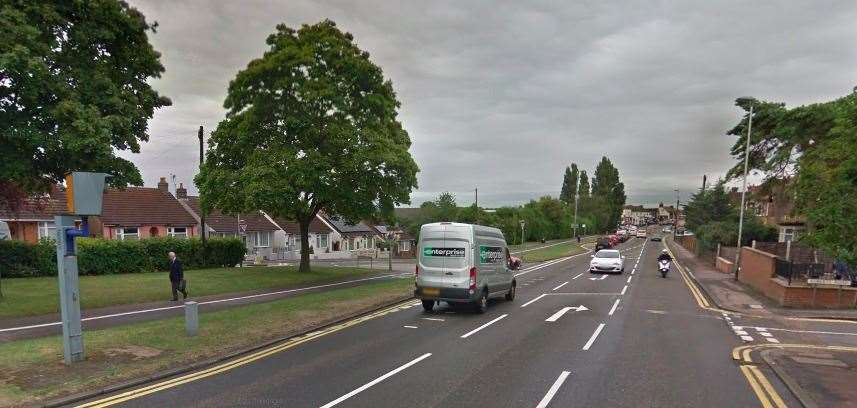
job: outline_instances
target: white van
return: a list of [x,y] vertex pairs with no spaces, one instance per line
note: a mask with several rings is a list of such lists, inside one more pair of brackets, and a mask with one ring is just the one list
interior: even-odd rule
[[516,282],[513,271],[510,267],[510,256],[503,233],[498,228],[459,223],[441,222],[422,225],[419,238],[415,282],[415,297],[421,299],[425,311],[431,311],[436,303],[440,301],[451,303],[470,303],[475,305],[478,312],[484,313],[487,308],[488,299],[494,297],[503,297],[511,301],[515,298]]

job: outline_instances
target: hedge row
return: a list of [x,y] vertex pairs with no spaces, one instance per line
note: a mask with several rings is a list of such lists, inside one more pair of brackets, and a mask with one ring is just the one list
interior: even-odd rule
[[[240,240],[233,238],[214,238],[208,240],[204,258],[200,239],[195,238],[189,239],[180,239],[167,237],[130,241],[110,240],[87,238],[77,239],[78,268],[81,275],[96,275],[145,272],[169,270],[168,252],[175,252],[186,270],[210,267],[231,267],[239,263],[245,255],[246,248]],[[19,241],[0,241],[0,277],[12,277],[55,276],[57,272],[55,243],[50,240],[42,240],[37,245]]]

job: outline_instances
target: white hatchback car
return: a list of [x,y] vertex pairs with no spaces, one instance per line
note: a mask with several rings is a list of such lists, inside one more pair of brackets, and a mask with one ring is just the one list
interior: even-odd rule
[[609,272],[616,273],[624,273],[624,258],[618,250],[605,250],[607,249],[596,252],[592,257],[589,269],[590,273],[594,273],[598,272],[605,273]]

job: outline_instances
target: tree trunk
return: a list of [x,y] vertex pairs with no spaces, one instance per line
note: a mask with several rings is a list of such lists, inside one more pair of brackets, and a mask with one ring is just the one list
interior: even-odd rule
[[299,269],[299,272],[310,272],[310,261],[309,228],[310,223],[313,217],[309,217],[307,218],[299,218],[298,220],[300,232],[301,246],[301,257]]

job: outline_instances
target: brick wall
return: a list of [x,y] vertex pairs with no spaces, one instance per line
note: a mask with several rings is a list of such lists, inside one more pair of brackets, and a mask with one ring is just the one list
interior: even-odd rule
[[715,266],[718,271],[724,273],[733,273],[734,258],[730,260],[723,257],[717,257],[716,259]]

